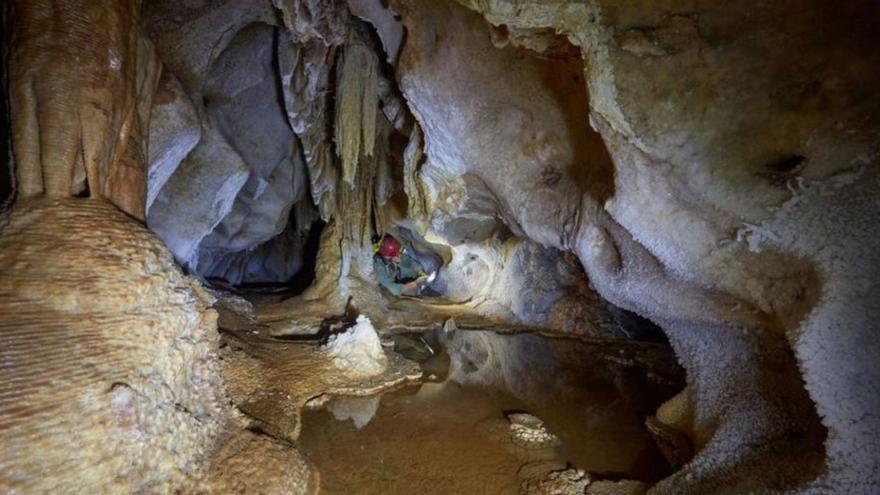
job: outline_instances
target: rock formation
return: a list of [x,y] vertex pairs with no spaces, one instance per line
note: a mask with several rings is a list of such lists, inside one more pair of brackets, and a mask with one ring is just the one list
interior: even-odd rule
[[5,218],[0,247],[3,322],[0,328],[4,374],[0,399],[1,487],[12,493],[99,491],[165,491],[203,480],[204,461],[216,440],[231,420],[217,358],[216,313],[208,309],[210,298],[194,281],[181,274],[159,239],[108,203],[81,199],[18,200],[14,211]]
[[[400,2],[396,5],[411,36],[402,49],[399,71],[403,91],[426,133],[429,168],[470,171],[481,163],[521,163],[500,176],[497,195],[513,205],[503,211],[529,238],[576,251],[593,285],[610,301],[648,317],[663,326],[690,378],[676,414],[661,417],[690,432],[702,450],[683,471],[653,489],[659,494],[781,489],[821,490],[825,487],[868,493],[876,483],[877,445],[861,432],[878,430],[869,411],[876,410],[871,386],[829,363],[854,360],[867,375],[878,348],[863,339],[871,325],[861,317],[875,311],[872,283],[878,263],[865,251],[850,250],[871,243],[876,201],[877,124],[869,116],[879,101],[854,96],[869,88],[870,63],[856,54],[868,45],[877,14],[854,21],[853,11],[837,11],[822,20],[823,37],[810,36],[825,11],[818,5],[794,17],[787,9],[742,7],[737,15],[705,5],[674,11],[661,7],[500,2],[471,3],[496,28],[489,34],[474,15],[453,5]],[[607,197],[594,190],[559,195],[569,201],[540,199],[541,156],[528,157],[527,133],[563,129],[562,106],[540,102],[540,94],[552,95],[552,85],[539,85],[541,70],[523,68],[538,50],[545,60],[568,56],[554,32],[579,48],[584,61],[590,125],[601,134],[613,162],[613,189]],[[788,442],[817,435],[815,406],[827,431],[824,465],[799,459],[804,452]],[[573,140],[556,139],[545,138],[544,155],[564,157]],[[773,482],[754,474],[770,456],[784,473]],[[549,187],[573,188],[577,179],[557,172]],[[835,303],[845,292],[860,312],[841,311]],[[504,47],[495,64],[484,55],[491,41]],[[584,174],[603,162],[582,153]],[[451,69],[456,77],[444,86],[428,85]],[[841,329],[831,346],[820,336],[834,328]],[[789,67],[792,52],[800,53],[804,66]],[[829,53],[830,45],[852,47],[852,51]],[[855,462],[849,454],[856,444],[861,460]],[[839,265],[858,267],[858,276]],[[517,85],[499,84],[510,77]],[[817,450],[821,439],[808,441]],[[479,87],[492,88],[476,97]]]
[[[687,376],[687,386],[646,418],[647,430],[667,439],[678,471],[647,489],[651,494],[796,493],[872,493],[880,491],[879,346],[873,335],[880,317],[880,95],[879,8],[871,2],[712,2],[461,0],[14,1],[4,5],[4,117],[10,125],[0,187],[0,368],[0,487],[8,491],[315,491],[320,477],[294,448],[301,409],[339,395],[363,395],[415,379],[412,364],[382,348],[378,338],[393,332],[484,328],[572,335],[628,349],[625,339],[667,339]],[[505,380],[516,394],[544,388],[558,370],[532,365],[542,347],[526,338],[491,338],[455,332],[451,376],[461,382]],[[396,298],[379,286],[373,272],[373,237],[390,231],[440,264],[436,298]],[[339,375],[327,351],[357,332],[341,333],[358,313],[374,323],[369,346],[388,366]],[[300,284],[309,288],[289,298],[259,295],[252,306],[203,287]],[[641,483],[597,481],[588,490],[643,490]],[[562,476],[535,479],[529,490],[564,482]],[[465,373],[464,355],[491,364]],[[212,304],[230,319],[219,334]]]

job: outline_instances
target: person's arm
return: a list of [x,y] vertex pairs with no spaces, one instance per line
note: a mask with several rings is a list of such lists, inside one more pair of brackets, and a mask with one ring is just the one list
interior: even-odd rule
[[413,251],[408,249],[402,254],[398,264],[400,268],[402,276],[407,278],[418,279],[425,275],[425,271],[424,268],[417,257],[415,256]]
[[419,296],[421,292],[422,284],[424,277],[420,277],[420,278],[407,283],[402,285],[401,294],[409,296]]

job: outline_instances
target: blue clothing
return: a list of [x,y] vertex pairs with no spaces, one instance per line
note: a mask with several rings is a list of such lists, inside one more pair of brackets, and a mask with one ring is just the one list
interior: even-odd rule
[[409,250],[405,250],[396,261],[386,260],[378,255],[374,257],[374,268],[376,272],[376,276],[379,283],[395,296],[405,295],[414,296],[418,296],[420,292],[420,286],[413,289],[408,289],[404,286],[409,282],[414,281],[425,275],[422,265],[417,258],[411,255]]

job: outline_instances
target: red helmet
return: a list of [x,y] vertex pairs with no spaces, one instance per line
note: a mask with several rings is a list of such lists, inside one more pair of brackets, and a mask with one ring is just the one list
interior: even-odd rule
[[379,255],[386,259],[396,258],[402,253],[402,247],[399,241],[391,235],[386,235],[381,242],[379,249]]

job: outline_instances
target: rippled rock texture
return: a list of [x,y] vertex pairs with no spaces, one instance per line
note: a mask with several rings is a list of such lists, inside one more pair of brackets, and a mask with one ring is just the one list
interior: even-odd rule
[[183,276],[158,238],[107,202],[75,199],[69,200],[19,200],[14,211],[3,219],[0,241],[0,262],[2,266],[0,309],[4,317],[0,329],[3,383],[0,393],[0,488],[11,493],[104,491],[168,491],[202,481],[209,453],[231,420],[217,354],[216,313],[208,309],[211,299],[194,280]]

